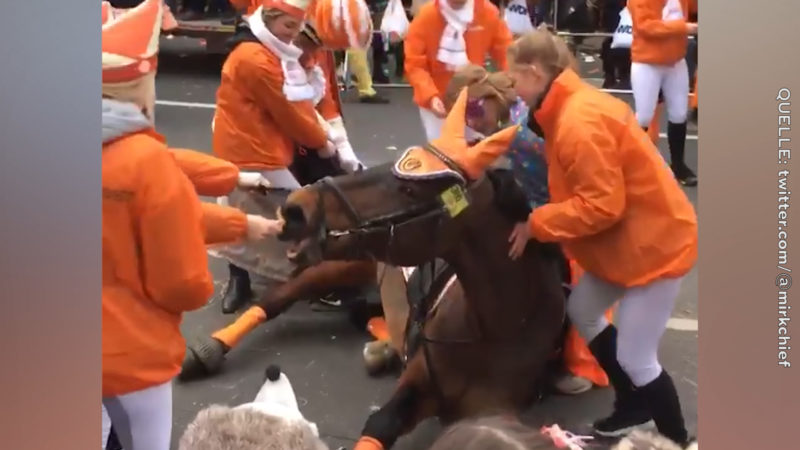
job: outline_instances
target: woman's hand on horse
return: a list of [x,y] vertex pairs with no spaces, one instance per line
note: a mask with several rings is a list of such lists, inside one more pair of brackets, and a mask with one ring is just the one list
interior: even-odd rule
[[447,112],[443,102],[439,97],[435,97],[430,101],[431,110],[435,115],[441,118],[446,118]]
[[530,225],[526,222],[520,222],[515,225],[509,238],[510,247],[509,256],[512,260],[516,260],[523,254],[528,243],[531,237],[530,232]]
[[270,236],[274,236],[280,233],[284,224],[282,220],[268,219],[264,217],[256,215],[247,215],[247,236],[248,240],[259,240]]

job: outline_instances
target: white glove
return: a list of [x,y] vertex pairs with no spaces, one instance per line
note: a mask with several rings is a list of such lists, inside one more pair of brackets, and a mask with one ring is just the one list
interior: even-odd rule
[[267,237],[276,235],[281,232],[283,225],[283,221],[281,220],[268,219],[258,215],[251,215],[247,214],[247,239],[253,241],[263,239]]
[[350,143],[341,116],[329,121],[330,126],[333,131],[331,140],[335,146],[338,159],[343,169],[350,173],[362,170],[366,167],[356,156]]
[[238,178],[238,187],[245,189],[249,189],[261,187],[266,188],[270,186],[269,181],[260,174],[262,173],[254,172],[240,172]]
[[336,146],[334,141],[336,132],[331,126],[321,115],[318,111],[315,111],[319,123],[325,133],[327,137],[326,148],[317,150],[320,157],[326,158],[330,158],[336,154]]

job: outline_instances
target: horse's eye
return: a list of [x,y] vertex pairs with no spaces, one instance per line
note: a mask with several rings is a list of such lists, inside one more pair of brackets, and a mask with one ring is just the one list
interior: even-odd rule
[[414,194],[414,190],[409,186],[404,186],[406,185],[399,187],[400,192],[406,195],[411,196]]

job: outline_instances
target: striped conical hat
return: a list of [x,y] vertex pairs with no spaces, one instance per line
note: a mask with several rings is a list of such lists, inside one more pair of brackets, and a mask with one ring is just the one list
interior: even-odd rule
[[265,0],[262,2],[264,9],[277,9],[299,19],[304,19],[308,9],[313,0]]
[[334,50],[353,48],[367,48],[371,43],[373,28],[370,12],[365,0],[316,0],[309,10],[309,20],[313,25],[322,41],[327,48]]
[[121,14],[115,12],[104,1],[102,5],[102,78],[104,83],[114,83],[132,81],[156,69],[159,38],[162,25],[163,7],[162,0],[144,0],[141,4]]

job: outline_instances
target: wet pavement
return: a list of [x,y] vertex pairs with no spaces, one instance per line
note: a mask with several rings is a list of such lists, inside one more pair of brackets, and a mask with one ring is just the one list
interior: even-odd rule
[[[395,382],[395,377],[370,378],[362,364],[362,345],[371,338],[362,330],[356,329],[342,312],[312,312],[307,304],[298,304],[285,314],[252,332],[229,356],[224,371],[214,378],[187,383],[174,383],[174,448],[185,427],[199,410],[213,403],[233,405],[251,401],[263,378],[263,370],[270,364],[279,364],[292,381],[303,412],[309,420],[316,422],[323,438],[334,449],[340,446],[352,447],[371,411],[389,399]],[[210,126],[221,58],[204,54],[197,45],[177,38],[164,43],[157,82],[158,105],[155,124],[171,146],[210,152]],[[345,119],[352,145],[367,166],[394,160],[408,146],[421,143],[424,134],[408,88],[387,88],[380,91],[392,100],[388,105],[358,104],[355,93],[350,91],[344,94]],[[690,432],[697,431],[697,273],[695,269],[685,280],[670,325],[662,342],[660,359],[676,380]],[[596,389],[576,397],[551,397],[531,408],[525,420],[534,425],[556,422],[568,429],[580,429],[611,409],[612,393],[606,389]],[[185,316],[183,330],[188,339],[210,333],[234,318],[221,314],[218,296],[227,274],[225,262],[209,257],[209,263],[217,281],[215,295],[206,307]],[[396,449],[425,449],[440,429],[435,420],[430,420],[396,444]],[[687,141],[687,163],[697,168],[697,139]],[[696,206],[697,188],[686,188],[687,194]],[[660,139],[659,150],[668,157],[665,139]],[[692,127],[690,133],[696,136],[696,128]]]

